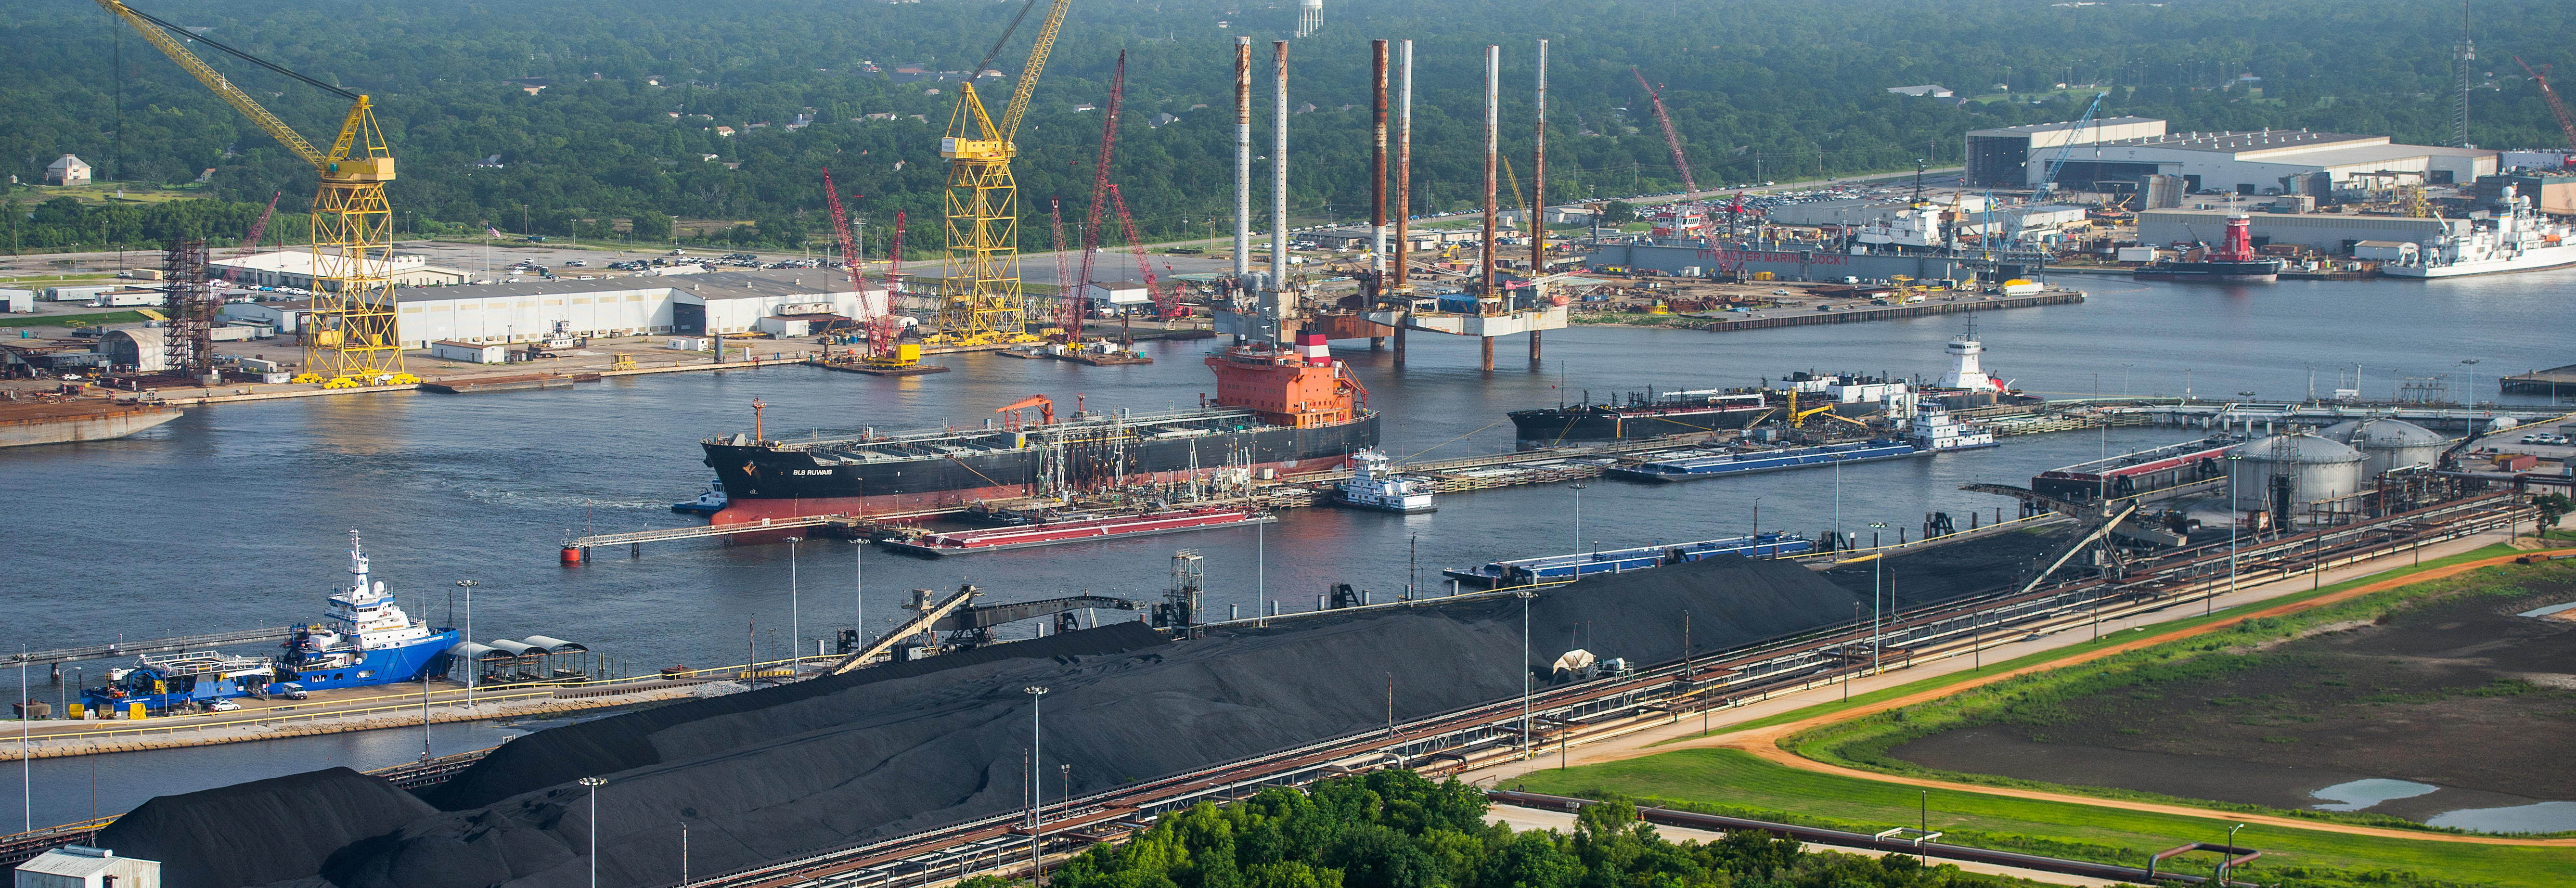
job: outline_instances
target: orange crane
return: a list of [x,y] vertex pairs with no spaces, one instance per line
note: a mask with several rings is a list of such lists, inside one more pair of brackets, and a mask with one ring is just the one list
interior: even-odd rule
[[2545,76],[2551,66],[2546,64],[2536,71],[2516,56],[2515,61],[2531,74],[2546,102],[2555,115],[2571,148],[2576,148],[2576,119],[2554,91]]
[[1156,304],[1157,319],[1173,318],[1178,295],[1177,288],[1167,295],[1158,285],[1156,276],[1151,270],[1146,243],[1141,237],[1133,222],[1117,185],[1112,183],[1108,187],[1124,233],[1132,248],[1149,297]]
[[[1078,285],[1072,278],[1069,253],[1064,249],[1065,243],[1059,198],[1049,198],[1050,210],[1051,246],[1055,253],[1056,281],[1059,309],[1069,303],[1078,305],[1081,295],[1076,289]],[[1066,330],[1078,330],[1079,316],[1071,318],[1077,325]]]
[[254,254],[262,238],[283,191],[275,191],[264,209],[249,228],[235,256],[236,264],[225,269],[221,280],[227,283],[234,281],[244,268],[237,260],[245,259]]
[[863,254],[851,232],[847,217],[828,169],[824,168],[823,175],[827,204],[842,252],[845,267],[856,291],[860,308],[858,321],[866,336],[866,353],[861,360],[871,365],[890,368],[906,367],[918,363],[918,349],[911,349],[908,355],[895,341],[900,333],[900,321],[893,316],[893,273],[890,265],[886,294],[887,304],[882,312],[869,302],[863,264]]
[[1104,111],[1103,126],[1096,158],[1091,198],[1084,235],[1080,274],[1074,298],[1065,301],[1065,328],[1068,342],[1079,341],[1088,299],[1087,288],[1092,282],[1092,271],[1109,190],[1108,175],[1112,159],[1123,100],[1124,71],[1126,56],[1123,49],[1118,58]]
[[1699,191],[1676,131],[1671,122],[1658,90],[1647,82],[1636,68],[1632,66],[1632,74],[1649,95],[1655,117],[1668,144],[1670,154],[1687,192]]

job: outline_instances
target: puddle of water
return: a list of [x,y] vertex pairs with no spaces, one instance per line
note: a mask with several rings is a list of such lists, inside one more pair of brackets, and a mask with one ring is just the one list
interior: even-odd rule
[[2521,617],[2532,618],[2546,617],[2576,608],[2576,602],[2570,602],[2536,609],[2516,614]]
[[2435,792],[2440,787],[2411,781],[2379,778],[2370,778],[2343,783],[2313,791],[2311,797],[2327,799],[2331,803],[2315,805],[2315,809],[2331,811],[2357,811],[2366,809],[2382,802],[2419,796]]
[[2428,825],[2457,828],[2490,833],[2576,831],[2576,802],[2550,801],[2522,806],[2457,810],[2443,813],[2427,821]]

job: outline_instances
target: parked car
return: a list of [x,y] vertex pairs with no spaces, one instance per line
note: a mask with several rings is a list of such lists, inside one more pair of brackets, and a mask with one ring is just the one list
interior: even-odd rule
[[291,682],[285,682],[274,686],[280,696],[292,700],[304,700],[309,698],[309,692],[299,684]]
[[230,700],[216,700],[206,704],[206,711],[211,712],[219,712],[236,711],[243,708],[240,703]]

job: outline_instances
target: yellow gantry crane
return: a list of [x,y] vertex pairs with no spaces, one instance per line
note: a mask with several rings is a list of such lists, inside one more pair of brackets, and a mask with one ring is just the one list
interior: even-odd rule
[[[951,162],[945,197],[947,265],[941,287],[940,331],[932,340],[941,344],[966,345],[1041,341],[1026,333],[1017,243],[1018,210],[1011,161],[1016,155],[1015,134],[1062,24],[1070,0],[1053,0],[999,124],[990,118],[972,83],[1011,35],[1008,29],[961,87],[959,100],[941,145],[941,154]],[[1038,0],[1031,0],[1020,14],[1022,19]]]
[[[297,380],[346,387],[415,381],[404,373],[390,265],[392,215],[383,187],[395,178],[395,162],[372,110],[369,97],[308,77],[134,9],[117,0],[96,0],[202,83],[315,168],[320,180],[310,218],[314,284],[306,323],[304,372]],[[312,144],[189,50],[181,41],[197,42],[353,101],[337,137],[327,153]]]

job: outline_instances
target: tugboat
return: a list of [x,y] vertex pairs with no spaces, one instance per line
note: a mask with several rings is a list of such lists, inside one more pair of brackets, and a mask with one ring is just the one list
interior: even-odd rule
[[1911,441],[1918,450],[1930,452],[1989,448],[1999,446],[1993,432],[1986,427],[1971,425],[1955,419],[1939,401],[1926,400],[1919,408],[1911,423]]
[[2187,252],[2180,260],[2154,263],[2140,268],[2133,274],[2133,279],[2215,283],[2274,282],[2285,263],[2281,258],[2258,256],[2250,242],[2250,216],[2232,215],[2226,219],[2227,228],[2222,248],[2199,247]]
[[723,480],[719,477],[711,482],[707,491],[703,493],[694,501],[672,503],[670,508],[674,512],[712,515],[724,509],[728,503]]
[[1341,504],[1356,508],[1407,514],[1428,513],[1436,510],[1428,479],[1392,473],[1393,459],[1376,450],[1364,450],[1354,455],[1354,477],[1338,486],[1334,499]]

